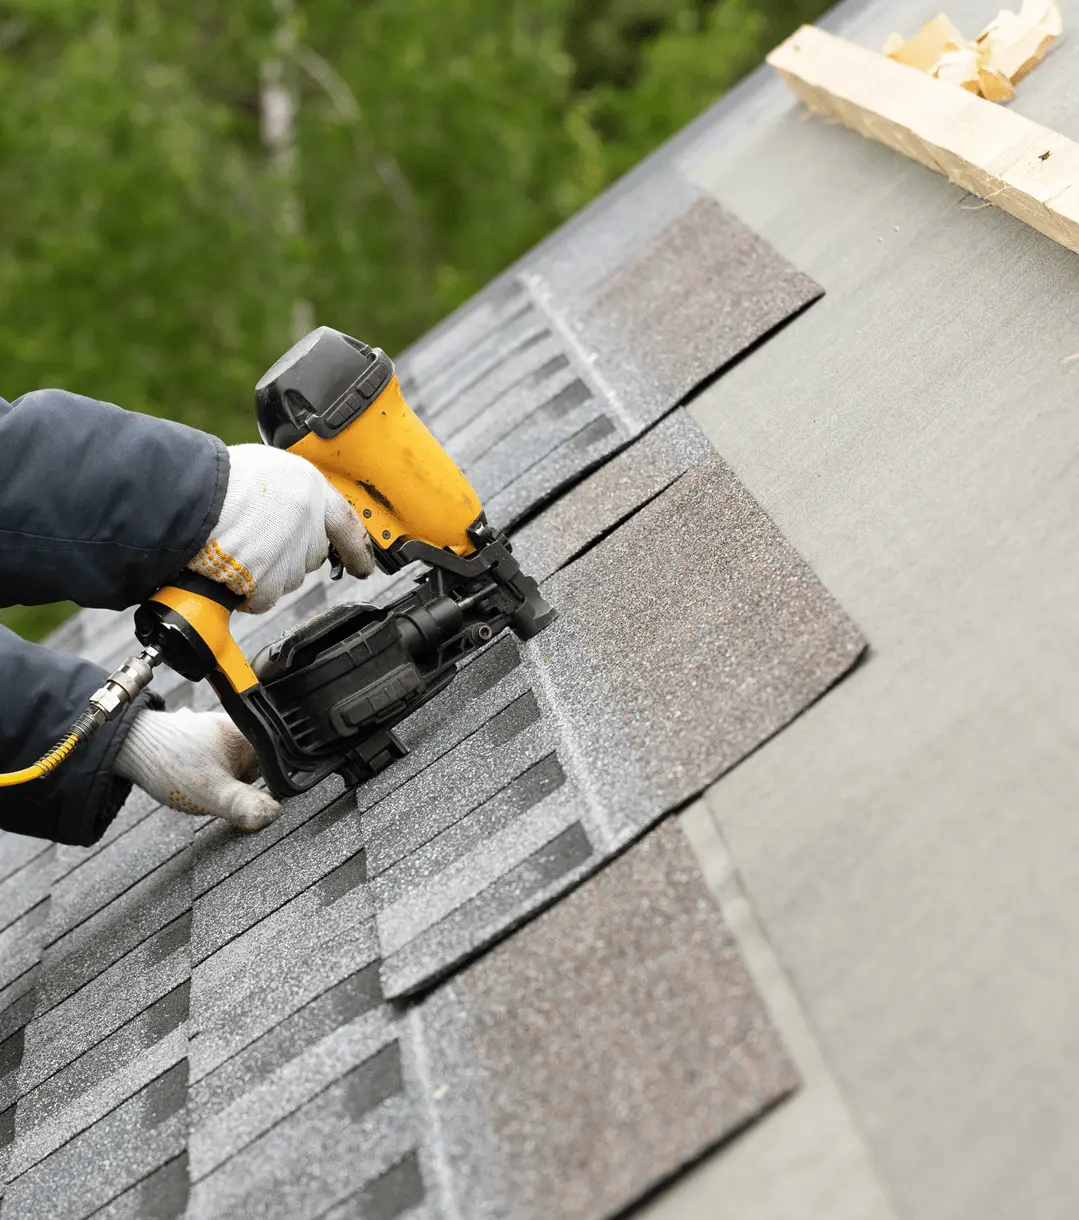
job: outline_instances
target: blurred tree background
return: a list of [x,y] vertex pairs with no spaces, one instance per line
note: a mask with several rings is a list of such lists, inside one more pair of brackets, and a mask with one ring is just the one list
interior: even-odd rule
[[[0,394],[9,399],[36,387],[58,386],[214,431],[230,443],[255,439],[251,391],[260,374],[301,333],[321,320],[398,352],[726,91],[792,30],[828,7],[820,0],[185,0],[0,0]],[[69,606],[4,609],[0,621],[35,639],[62,620]]]

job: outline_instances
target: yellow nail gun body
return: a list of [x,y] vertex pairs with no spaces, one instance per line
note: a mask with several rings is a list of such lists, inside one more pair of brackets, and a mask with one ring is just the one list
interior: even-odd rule
[[280,797],[304,791],[334,771],[358,783],[405,752],[392,727],[451,682],[462,659],[507,628],[528,639],[555,618],[533,580],[521,571],[504,536],[488,524],[476,493],[457,466],[404,400],[392,361],[381,351],[324,326],[300,341],[267,372],[256,388],[259,428],[264,442],[310,460],[354,506],[375,544],[376,560],[386,573],[420,561],[426,569],[410,591],[389,606],[343,605],[287,633],[249,662],[230,634],[230,616],[241,600],[225,586],[189,571],[154,595],[136,613],[136,634],[152,655],[192,680],[208,678],[224,707],[255,748],[270,789]]

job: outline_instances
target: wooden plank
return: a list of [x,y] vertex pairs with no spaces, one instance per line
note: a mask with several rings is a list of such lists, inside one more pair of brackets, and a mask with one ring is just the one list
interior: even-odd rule
[[806,25],[770,54],[767,61],[810,109],[903,153],[1074,251],[1079,252],[1079,145],[1066,137],[954,85],[943,83],[913,68]]

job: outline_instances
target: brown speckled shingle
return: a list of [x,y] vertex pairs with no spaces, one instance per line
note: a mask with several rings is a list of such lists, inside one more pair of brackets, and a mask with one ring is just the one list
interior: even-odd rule
[[[434,1092],[448,1144],[458,1206],[472,1220],[595,1220],[612,1215],[746,1124],[796,1087],[795,1073],[678,825],[669,822],[493,952],[466,969],[427,1005],[427,1018],[440,1033]],[[455,1059],[438,1062],[448,1046]]]

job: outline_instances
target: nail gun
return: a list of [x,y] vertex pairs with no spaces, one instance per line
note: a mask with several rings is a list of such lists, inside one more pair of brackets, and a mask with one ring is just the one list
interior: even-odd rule
[[161,660],[189,680],[208,679],[223,707],[255,748],[268,786],[277,797],[299,794],[336,771],[350,784],[363,782],[406,752],[393,727],[452,683],[460,661],[507,629],[527,640],[556,617],[532,578],[522,573],[505,536],[487,521],[477,495],[458,467],[405,401],[392,361],[381,351],[325,326],[303,338],[268,370],[256,387],[258,425],[263,442],[309,459],[352,504],[372,537],[377,564],[386,574],[422,564],[412,588],[383,608],[360,603],[341,605],[289,631],[248,661],[230,633],[230,616],[242,600],[224,585],[187,570],[138,608],[134,628],[146,652],[126,664],[133,670],[118,686],[142,688]]

